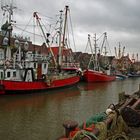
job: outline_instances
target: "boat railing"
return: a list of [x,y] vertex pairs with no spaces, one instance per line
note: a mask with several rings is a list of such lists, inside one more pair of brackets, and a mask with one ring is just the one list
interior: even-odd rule
[[74,67],[79,68],[80,66],[80,64],[78,63],[74,63],[68,62],[70,63],[63,63],[62,66],[64,68],[70,67]]
[[[48,60],[48,57],[41,54],[38,54],[28,53],[26,56],[25,60],[34,61],[42,61],[45,60],[43,61]],[[18,57],[18,56],[17,55],[17,57]]]
[[49,75],[47,78],[47,80],[56,80],[69,78],[77,75],[75,74],[77,73],[73,74],[65,74],[61,73],[58,75]]

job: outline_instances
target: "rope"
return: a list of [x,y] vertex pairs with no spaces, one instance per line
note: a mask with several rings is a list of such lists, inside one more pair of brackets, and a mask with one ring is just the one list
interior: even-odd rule
[[107,140],[121,140],[119,139],[124,140],[129,140],[129,139],[126,135],[125,133],[120,133],[122,134],[118,133],[113,136],[106,139]]
[[[101,122],[106,119],[107,116],[106,115],[103,111],[102,113],[97,114],[92,116],[88,119],[86,121],[86,126],[88,127],[94,123],[95,124],[99,122]],[[80,127],[84,126],[82,125],[84,124],[80,125]]]
[[108,134],[108,138],[110,138],[107,140],[117,140],[119,138],[123,138],[124,140],[128,140],[128,139],[125,133],[123,132],[127,132],[128,128],[128,127],[124,121],[121,115],[118,116],[117,112],[115,112],[109,115],[112,115],[110,116],[114,115],[113,120],[109,129],[107,133]]
[[119,139],[124,140],[128,140],[128,137],[124,134],[115,134],[117,135],[113,136],[112,140],[118,140]]
[[93,133],[83,130],[79,131],[78,131],[72,139],[73,140],[80,140],[84,138],[85,137],[86,137],[90,140],[92,140],[94,137],[95,140],[99,140],[98,139]]
[[107,137],[107,127],[105,123],[104,122],[100,122],[96,124],[95,127],[98,128],[100,133],[99,132],[98,140],[105,140]]
[[74,48],[74,49],[76,53],[76,48],[74,35],[73,28],[72,21],[70,13],[70,9],[69,11],[69,16],[71,29],[72,30],[71,33],[72,31],[72,36]]

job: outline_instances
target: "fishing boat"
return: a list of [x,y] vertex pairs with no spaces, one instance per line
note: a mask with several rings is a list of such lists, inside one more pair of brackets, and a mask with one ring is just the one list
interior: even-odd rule
[[108,75],[102,72],[92,70],[88,69],[84,71],[84,79],[88,82],[107,82],[112,81],[116,79],[116,76],[114,76]]
[[121,74],[116,74],[116,79],[123,80],[127,78],[128,78],[128,76]]
[[133,72],[127,74],[129,78],[133,78],[140,77],[140,74],[135,72],[136,73],[131,73]]
[[[16,7],[6,5],[2,7],[2,10],[4,10],[4,12],[8,12],[9,16],[9,21],[8,21],[3,25],[2,30],[5,34],[2,35],[2,43],[0,47],[0,55],[1,53],[0,62],[0,94],[25,93],[39,91],[46,91],[49,89],[54,89],[69,86],[71,86],[79,82],[80,78],[80,77],[75,70],[75,73],[69,73],[69,72],[62,69],[61,68],[61,61],[62,61],[59,57],[59,62],[57,63],[54,57],[54,55],[51,49],[48,39],[45,35],[42,28],[41,29],[46,40],[46,47],[49,47],[50,52],[49,55],[37,53],[38,52],[35,53],[29,50],[29,43],[28,41],[23,39],[21,40],[17,40],[16,38],[12,39],[11,36],[13,27],[12,26],[12,22],[11,15],[13,15],[13,9]],[[37,14],[37,12],[34,12],[33,16],[37,21],[41,28],[40,20],[41,20]],[[52,61],[56,64],[54,68],[50,70],[49,65]],[[60,20],[60,22],[61,30],[62,28],[62,11],[60,15],[61,22]],[[61,43],[62,33],[60,30],[60,41]],[[11,40],[13,40],[15,45],[11,45]],[[61,49],[63,44],[60,43],[59,47]],[[67,13],[68,7],[68,6],[67,6],[66,11]],[[61,50],[60,52],[59,56],[61,56]]]
[[115,105],[114,104],[110,104],[107,109],[103,112],[93,115],[84,122],[80,124],[79,125],[76,121],[68,120],[63,123],[63,127],[65,128],[65,134],[56,140],[71,140],[69,139],[76,140],[91,140],[89,139],[95,140],[99,139],[100,140],[135,140],[133,139],[138,140],[140,139],[140,95],[140,89],[137,91],[130,95],[126,94],[123,92],[119,94],[119,103]]
[[[116,76],[112,75],[111,76],[110,70],[111,72],[111,67],[109,64],[109,68],[105,70],[106,69],[102,69],[102,71],[98,60],[99,53],[97,56],[97,52],[96,47],[97,49],[96,45],[97,47],[96,40],[97,42],[96,35],[95,33],[95,41],[94,39],[95,43],[94,45],[95,47],[95,55],[93,55],[93,50],[91,44],[90,35],[88,35],[88,40],[91,50],[92,54],[89,62],[88,67],[87,69],[83,71],[83,79],[88,82],[105,82],[112,81],[116,79]],[[90,67],[92,61],[93,62],[93,66],[92,70]],[[104,33],[105,37],[103,38],[106,38],[106,33]]]

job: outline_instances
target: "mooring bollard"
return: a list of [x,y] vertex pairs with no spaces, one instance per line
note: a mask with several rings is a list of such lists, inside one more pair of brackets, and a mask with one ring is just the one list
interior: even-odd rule
[[75,121],[67,120],[69,121],[65,121],[63,124],[63,125],[65,129],[65,137],[68,138],[71,131],[73,131],[78,125],[79,124]]

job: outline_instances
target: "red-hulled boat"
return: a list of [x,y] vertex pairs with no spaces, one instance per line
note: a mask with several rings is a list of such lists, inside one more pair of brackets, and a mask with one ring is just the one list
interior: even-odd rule
[[[108,66],[108,69],[107,67],[105,71],[102,67],[102,72],[101,69],[99,62],[99,58],[97,57],[96,44],[97,46],[96,41],[97,41],[96,37],[96,33],[95,36],[95,41],[94,39],[95,43],[94,45],[95,49],[95,53],[93,56],[93,52],[91,44],[90,35],[88,35],[88,43],[90,46],[92,54],[89,62],[88,67],[87,69],[83,71],[83,79],[88,82],[105,82],[112,81],[116,79],[116,76],[112,75],[111,74],[111,65]],[[106,31],[104,34],[104,41],[103,41],[105,44],[105,39],[107,38]],[[92,61],[93,63],[93,69],[89,68],[91,64]],[[97,55],[100,56],[100,54]],[[103,48],[103,43],[102,46]]]
[[23,92],[21,93],[23,93],[39,91],[41,91],[45,90],[58,88],[68,86],[74,85],[74,84],[78,83],[80,79],[79,79],[80,77],[76,75],[74,76],[75,75],[71,76],[70,75],[66,76],[63,76],[63,78],[58,77],[58,79],[46,79],[46,81],[42,80],[43,81],[33,81],[27,82],[29,81],[21,81],[5,80],[1,80],[1,86],[4,87],[0,89],[0,94],[11,93],[15,93],[15,94]]
[[91,70],[88,69],[83,72],[83,77],[85,81],[90,82],[105,82],[112,81],[116,79],[116,76],[110,75],[108,75],[102,72]]
[[[2,28],[3,32],[9,33],[9,35],[5,34],[3,36],[2,43],[0,47],[0,55],[1,53],[0,62],[0,94],[13,93],[20,93],[22,92],[26,93],[30,92],[41,91],[50,89],[54,89],[73,85],[79,82],[80,78],[80,77],[76,70],[70,74],[69,70],[62,69],[61,64],[62,64],[62,60],[61,59],[57,60],[60,61],[57,63],[54,57],[53,51],[47,52],[51,54],[48,55],[44,54],[40,54],[39,52],[35,52],[29,51],[29,46],[28,41],[24,40],[18,40],[14,37],[14,46],[11,47],[10,41],[12,29],[11,19],[9,19],[9,21],[4,24]],[[35,11],[34,16],[40,26],[40,19],[38,16],[36,12]],[[49,47],[51,51],[51,47],[49,45],[48,38],[47,38],[44,33],[44,36],[46,40],[46,47]],[[9,14],[13,14],[13,10],[11,5],[8,10]],[[64,48],[64,44],[59,44],[61,49],[59,56],[61,56],[62,50],[62,45],[63,45]],[[50,69],[49,64],[52,63],[56,65],[54,67]],[[60,43],[62,37],[60,33]],[[68,6],[67,5],[66,10],[68,10]],[[62,17],[60,18],[62,21]],[[62,16],[62,13],[61,14],[60,16]]]

